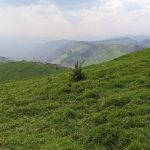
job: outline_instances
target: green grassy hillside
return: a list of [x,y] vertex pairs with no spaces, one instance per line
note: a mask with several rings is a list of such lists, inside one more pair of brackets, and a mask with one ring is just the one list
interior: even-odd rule
[[112,61],[98,65],[94,65],[84,68],[84,71],[86,75],[86,80],[69,83],[69,71],[59,73],[58,75],[54,74],[40,78],[32,79],[24,81],[20,81],[13,83],[9,83],[1,84],[0,89],[0,101],[1,105],[0,114],[0,149],[4,150],[8,149],[13,150],[77,150],[150,150],[150,68],[150,49],[146,49],[129,55],[123,56]]
[[64,51],[60,52],[54,58],[54,62],[52,59],[52,62],[58,64],[62,64],[65,66],[73,66],[73,65],[77,60],[84,61],[84,66],[88,66],[88,65],[100,63],[108,61],[121,56],[129,53],[135,51],[140,50],[143,48],[132,43],[130,44],[114,44],[100,43],[76,42],[72,43],[69,43],[65,48],[64,46]]
[[31,78],[40,76],[47,75],[52,73],[57,72],[63,69],[63,68],[56,66],[58,65],[45,64],[30,62],[21,61],[19,62],[14,62],[0,63],[0,82],[4,82],[14,80],[18,80]]

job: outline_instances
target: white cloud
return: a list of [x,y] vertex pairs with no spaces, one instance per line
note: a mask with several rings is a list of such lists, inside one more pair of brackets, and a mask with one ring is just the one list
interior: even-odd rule
[[141,34],[150,32],[149,28],[150,24],[150,0],[110,0],[104,1],[100,0],[99,5],[95,6],[94,5],[87,9],[88,8],[77,10],[63,10],[56,5],[51,3],[41,3],[33,5],[25,6],[9,6],[0,8],[0,35],[7,35],[28,36],[48,36],[52,38],[60,38],[79,37],[83,35],[94,36],[111,36],[125,34]]

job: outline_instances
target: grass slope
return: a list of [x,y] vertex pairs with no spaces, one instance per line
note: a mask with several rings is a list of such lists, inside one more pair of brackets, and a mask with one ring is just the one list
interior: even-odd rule
[[112,61],[98,65],[93,65],[84,69],[87,79],[83,81],[69,84],[68,85],[69,71],[55,75],[51,75],[37,79],[32,79],[24,81],[20,81],[13,83],[1,84],[0,89],[0,101],[1,105],[0,114],[0,149],[14,149],[26,150],[30,149],[35,150],[112,150],[150,150],[150,77],[150,48],[142,51],[123,56]]
[[14,80],[19,80],[31,78],[41,76],[50,74],[62,70],[62,68],[57,66],[58,65],[45,64],[30,62],[21,61],[19,62],[14,62],[0,63],[0,82],[4,82]]

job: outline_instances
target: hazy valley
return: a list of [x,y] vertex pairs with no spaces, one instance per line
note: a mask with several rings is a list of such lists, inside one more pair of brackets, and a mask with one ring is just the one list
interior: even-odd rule
[[[139,50],[150,47],[150,38],[148,37],[134,37],[130,37],[106,40],[102,41],[75,41],[67,40],[51,41],[47,41],[50,39],[34,38],[9,38],[0,38],[0,51],[2,55],[11,59],[18,60],[36,61],[37,62],[49,63],[62,65],[68,67],[73,66],[73,65],[77,60],[82,61],[84,61],[84,65],[87,66],[87,65],[100,63],[111,60],[120,56]],[[7,42],[11,44],[8,45]]]

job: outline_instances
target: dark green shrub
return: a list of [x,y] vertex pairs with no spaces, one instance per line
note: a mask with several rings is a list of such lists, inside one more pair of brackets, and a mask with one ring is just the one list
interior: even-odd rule
[[71,78],[72,81],[76,81],[77,82],[81,80],[85,79],[85,75],[82,71],[82,63],[81,63],[77,61],[74,66],[74,69],[72,69]]

